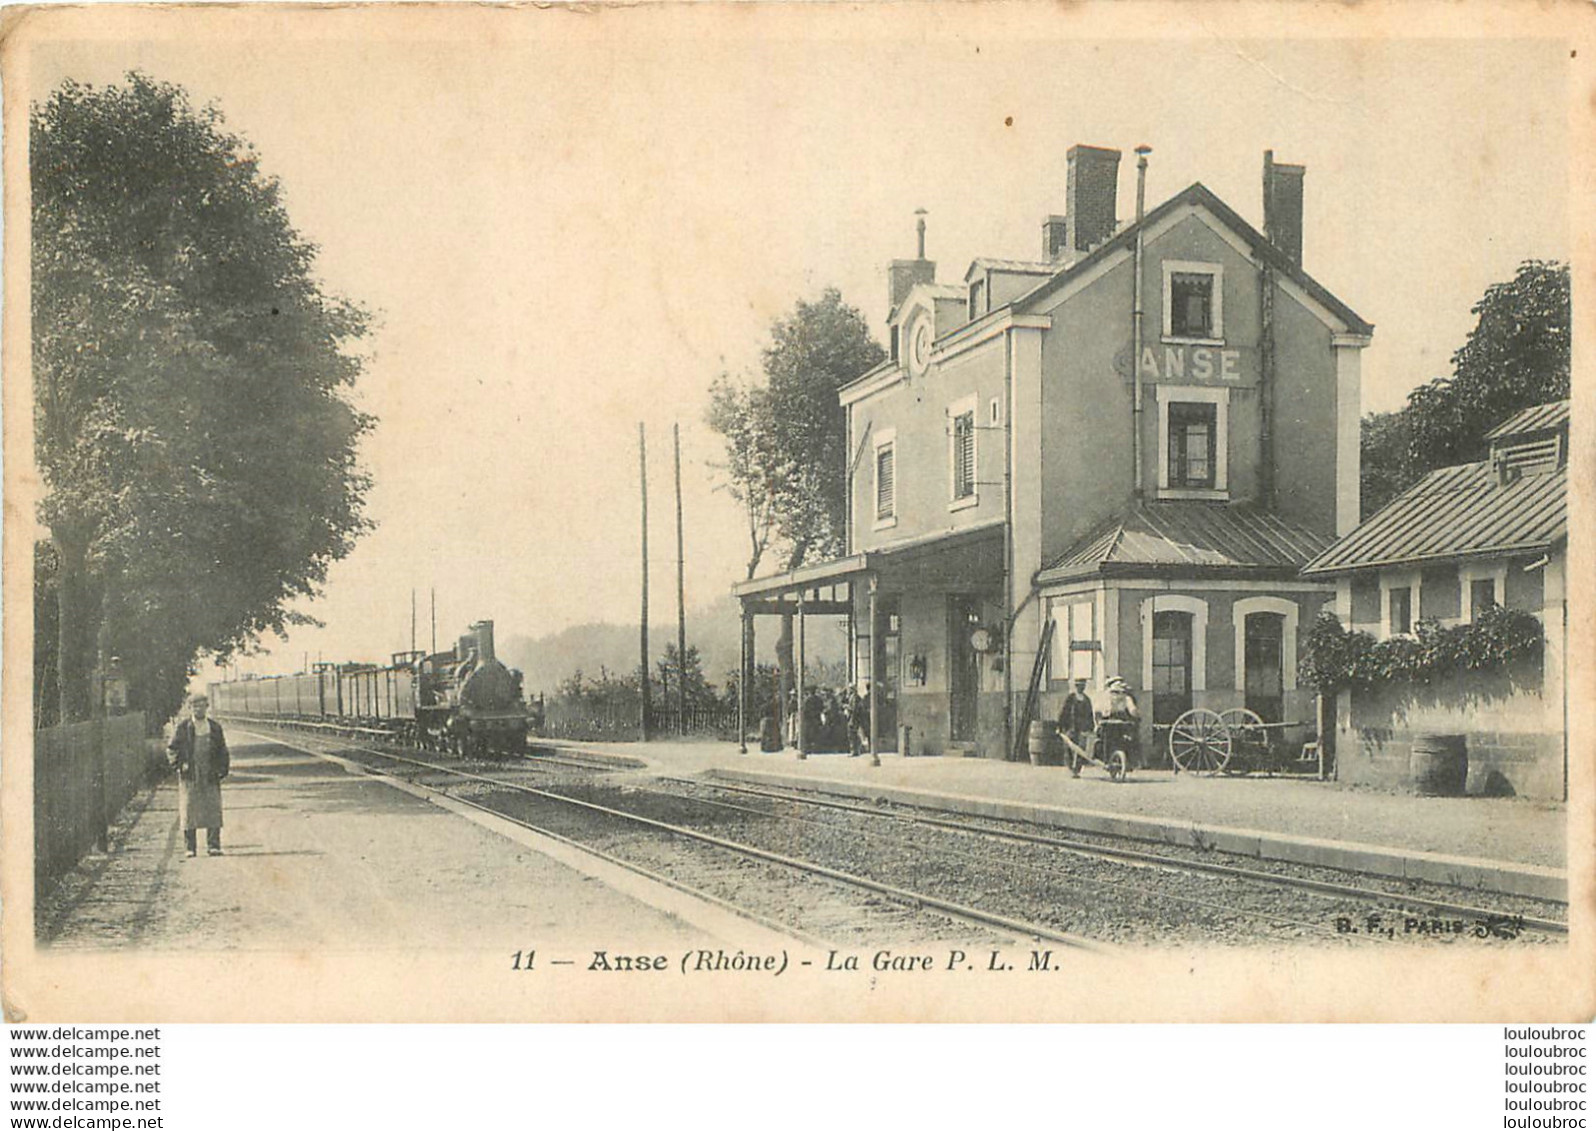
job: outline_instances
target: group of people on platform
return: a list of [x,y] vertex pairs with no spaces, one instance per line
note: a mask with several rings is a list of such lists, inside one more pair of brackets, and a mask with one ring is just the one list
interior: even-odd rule
[[820,686],[808,688],[804,697],[801,714],[796,689],[789,689],[784,717],[785,735],[777,724],[773,710],[765,716],[761,729],[761,749],[767,752],[800,745],[800,717],[802,724],[802,745],[805,752],[836,751],[848,750],[853,757],[869,750],[870,709],[868,684],[838,688]]
[[[853,757],[869,750],[870,712],[868,685],[838,688],[812,687],[805,694],[801,716],[796,688],[788,691],[784,735],[773,710],[765,715],[761,729],[761,749],[767,752],[799,747],[801,734],[804,752],[848,750]],[[1101,718],[1140,722],[1140,710],[1126,680],[1116,675],[1106,685],[1109,696],[1107,709],[1099,715],[1087,690],[1087,679],[1077,678],[1058,715],[1058,731],[1080,748],[1088,746]]]

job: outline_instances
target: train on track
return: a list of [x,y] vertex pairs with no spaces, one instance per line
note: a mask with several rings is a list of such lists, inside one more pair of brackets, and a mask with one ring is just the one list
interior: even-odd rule
[[507,754],[525,749],[528,734],[542,731],[542,699],[529,704],[523,692],[521,672],[507,668],[495,655],[493,621],[474,622],[449,652],[410,651],[394,653],[387,665],[364,663],[317,663],[309,673],[231,679],[208,685],[213,713],[238,719],[312,724],[387,733],[396,741],[419,748],[463,754]]

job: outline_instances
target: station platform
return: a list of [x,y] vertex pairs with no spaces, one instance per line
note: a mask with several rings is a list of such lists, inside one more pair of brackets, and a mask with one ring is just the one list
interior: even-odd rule
[[1091,766],[1075,779],[1065,768],[974,758],[880,756],[880,765],[847,754],[739,753],[736,744],[708,742],[599,743],[536,739],[536,745],[575,750],[664,773],[709,774],[750,782],[822,788],[845,796],[1026,821],[1083,832],[1099,832],[1382,875],[1428,879],[1472,888],[1559,899],[1567,898],[1565,806],[1513,798],[1425,797],[1384,793],[1302,778],[1254,776],[1203,776],[1137,769],[1121,784]]
[[374,950],[511,953],[531,938],[546,946],[580,946],[610,930],[698,946],[707,938],[700,926],[498,832],[379,780],[314,755],[229,728],[233,772],[224,784],[223,856],[207,857],[201,833],[199,856],[186,859],[173,778],[135,796],[113,827],[108,852],[93,852],[44,900],[37,913],[38,940],[53,950],[107,949],[357,952]]

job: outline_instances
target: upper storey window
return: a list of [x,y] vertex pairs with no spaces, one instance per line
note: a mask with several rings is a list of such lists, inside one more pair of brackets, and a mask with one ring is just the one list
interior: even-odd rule
[[1214,488],[1216,481],[1217,405],[1210,403],[1173,403],[1168,408],[1168,486],[1175,488]]
[[1159,497],[1228,499],[1228,408],[1230,389],[1222,387],[1161,385],[1157,386],[1159,430]]
[[1166,260],[1163,265],[1163,335],[1165,340],[1223,344],[1223,303],[1222,268],[1217,264],[1211,264]]
[[877,529],[895,525],[897,517],[896,492],[895,429],[878,432],[874,442],[874,525]]

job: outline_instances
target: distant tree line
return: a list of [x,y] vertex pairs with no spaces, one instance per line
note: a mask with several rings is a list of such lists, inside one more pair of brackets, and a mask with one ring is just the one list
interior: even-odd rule
[[370,318],[360,307],[324,292],[313,273],[317,250],[292,227],[277,180],[264,172],[254,148],[226,129],[216,107],[194,108],[182,88],[134,73],[121,84],[95,87],[68,81],[30,110],[32,355],[35,392],[35,452],[45,491],[39,515],[50,536],[34,548],[36,724],[82,719],[96,710],[113,657],[128,685],[130,704],[157,722],[173,715],[202,654],[225,657],[307,618],[289,608],[294,599],[316,594],[330,563],[346,555],[368,526],[361,509],[369,481],[357,464],[357,444],[374,422],[346,397],[364,362],[352,349],[369,332]]

